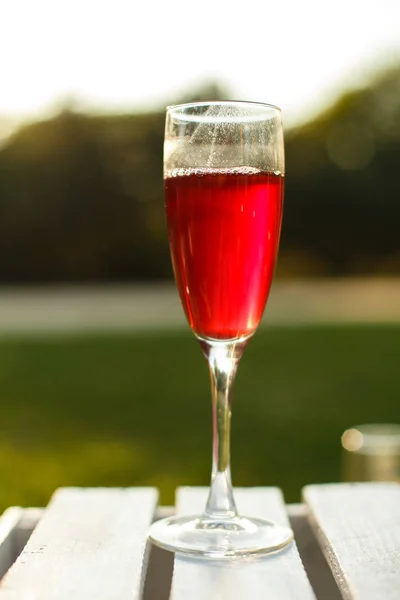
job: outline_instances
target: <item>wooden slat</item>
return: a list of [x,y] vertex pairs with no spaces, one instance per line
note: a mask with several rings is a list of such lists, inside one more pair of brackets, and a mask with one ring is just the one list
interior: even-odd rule
[[43,513],[43,509],[31,508],[9,507],[0,518],[0,579],[2,578],[18,557],[33,531]]
[[11,507],[4,512],[0,519],[0,579],[6,573],[13,563],[16,557],[15,546],[15,538],[18,525],[21,520],[24,510],[18,507]]
[[286,507],[297,545],[304,567],[315,594],[320,600],[341,600],[342,597],[327,561],[317,540],[308,518],[308,510],[305,504],[289,504]]
[[122,489],[103,488],[91,489],[66,488],[57,491],[32,535],[21,555],[0,584],[0,600],[39,599],[44,600],[131,600],[140,596],[142,563],[146,542],[146,532],[155,511],[157,492],[153,488]]
[[[171,592],[171,600],[203,600],[216,599],[242,600],[247,598],[253,600],[311,600],[315,597],[302,564],[295,543],[279,554],[249,560],[215,561],[188,559],[176,556]],[[289,525],[282,496],[278,488],[239,488],[234,491],[239,511],[244,515],[257,516],[272,519],[283,525]],[[207,488],[183,488],[178,491],[177,500],[177,509],[180,514],[200,513],[204,508],[207,495]]]
[[12,536],[13,544],[13,563],[23,550],[31,535],[44,513],[45,509],[41,508],[24,508],[22,510],[21,517],[17,524]]
[[400,600],[400,485],[393,483],[360,483],[358,484],[337,484],[309,486],[303,490],[304,498],[309,508],[310,519],[343,596],[347,600]]

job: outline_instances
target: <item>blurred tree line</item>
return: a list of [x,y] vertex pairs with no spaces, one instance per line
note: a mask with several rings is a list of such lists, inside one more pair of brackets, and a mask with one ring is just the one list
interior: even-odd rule
[[[163,204],[162,153],[164,127],[164,111],[145,114],[98,116],[83,115],[67,108],[50,120],[25,125],[0,147],[0,282],[121,281],[164,279],[172,276]],[[285,211],[279,267],[281,276],[318,275],[395,274],[400,272],[400,181],[398,176],[400,157],[400,69],[393,69],[382,75],[368,87],[346,95],[329,110],[312,121],[286,133],[286,178]],[[227,94],[217,86],[212,85],[180,101],[225,98]]]
[[301,269],[332,275],[363,274],[400,274],[400,93],[400,66],[382,74],[366,88],[346,94],[331,108],[314,120],[288,133],[286,148],[287,169],[286,186],[286,200],[282,254],[287,256],[288,268],[294,270],[297,254]]

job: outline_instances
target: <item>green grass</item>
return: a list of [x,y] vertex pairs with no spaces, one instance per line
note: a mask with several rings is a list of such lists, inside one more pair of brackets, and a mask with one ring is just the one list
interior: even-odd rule
[[[211,416],[207,368],[199,347],[188,331],[146,334],[140,333],[4,339],[0,341],[0,508],[15,504],[44,506],[55,487],[62,485],[155,485],[160,488],[162,503],[172,503],[174,487],[184,484],[208,485],[211,459]],[[236,485],[277,485],[282,487],[288,501],[297,501],[303,484],[340,480],[340,436],[351,425],[366,422],[398,422],[400,394],[400,330],[398,326],[343,326],[272,328],[260,330],[246,349],[237,376],[233,409],[232,456],[233,478]]]

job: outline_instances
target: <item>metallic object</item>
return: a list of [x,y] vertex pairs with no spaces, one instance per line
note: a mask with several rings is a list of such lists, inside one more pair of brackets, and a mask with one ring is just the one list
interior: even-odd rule
[[349,429],[344,432],[341,439],[343,449],[342,458],[342,474],[344,481],[400,481],[400,424],[366,424]]

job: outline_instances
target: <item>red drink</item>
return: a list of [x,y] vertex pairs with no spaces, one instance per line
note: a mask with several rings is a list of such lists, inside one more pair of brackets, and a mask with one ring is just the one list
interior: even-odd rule
[[184,170],[175,171],[165,180],[166,208],[172,258],[177,285],[186,315],[194,332],[204,338],[223,340],[233,339],[249,335],[255,330],[261,318],[271,285],[278,249],[282,215],[283,197],[283,176],[250,168],[243,167],[235,170],[222,169]]

